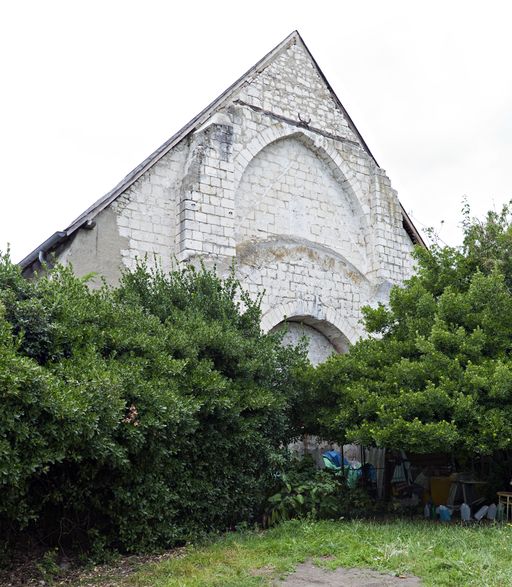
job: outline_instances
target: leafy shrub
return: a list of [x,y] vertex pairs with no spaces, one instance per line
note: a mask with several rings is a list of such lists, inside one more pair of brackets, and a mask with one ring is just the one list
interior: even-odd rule
[[222,281],[212,271],[189,268],[167,274],[148,270],[143,264],[124,276],[118,288],[91,289],[68,268],[59,267],[34,281],[25,281],[6,255],[0,261],[0,524],[10,533],[26,528],[54,542],[63,540],[129,550],[140,550],[181,542],[211,530],[224,529],[257,516],[285,454],[284,447],[298,433],[294,421],[302,392],[296,378],[305,363],[304,350],[281,346],[279,336],[261,333],[259,300],[252,301],[232,276]]
[[42,578],[42,583],[44,584],[53,585],[54,581],[54,578],[58,576],[61,571],[60,567],[57,563],[57,556],[58,554],[56,549],[46,551],[39,561],[36,566]]
[[490,212],[484,222],[472,220],[467,209],[464,220],[464,239],[462,247],[434,247],[416,250],[417,272],[402,286],[391,289],[389,305],[363,308],[365,326],[369,336],[353,345],[347,354],[333,357],[310,373],[311,390],[309,404],[311,431],[342,443],[350,441],[419,453],[454,452],[459,460],[485,455],[498,464],[506,462],[508,466],[495,486],[503,488],[509,482],[512,457],[512,435],[510,431],[512,410],[512,208],[506,205],[500,213]]
[[298,518],[329,519],[337,519],[343,517],[352,518],[366,515],[372,511],[374,507],[367,493],[362,489],[348,487],[346,478],[341,471],[323,469],[317,470],[311,461],[306,458],[302,461],[292,462],[287,471],[281,474],[278,491],[268,498],[268,505],[266,521],[269,526],[286,520]]

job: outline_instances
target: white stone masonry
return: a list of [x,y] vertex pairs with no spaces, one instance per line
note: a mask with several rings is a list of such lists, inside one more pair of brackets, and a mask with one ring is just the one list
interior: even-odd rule
[[[404,228],[400,203],[385,172],[379,168],[352,126],[298,36],[294,36],[267,65],[252,73],[235,93],[230,94],[207,121],[186,136],[111,204],[107,214],[115,213],[119,251],[113,251],[124,267],[133,267],[137,257],[147,256],[150,263],[159,263],[166,271],[178,262],[205,262],[225,272],[234,262],[243,285],[256,295],[263,291],[263,328],[272,329],[288,318],[295,322],[291,329],[295,336],[301,328],[312,337],[312,360],[321,360],[334,350],[341,352],[364,333],[360,322],[362,305],[385,301],[392,284],[400,283],[412,273],[412,243]],[[66,259],[79,262],[80,248],[74,247],[66,251]],[[107,279],[114,282],[118,277],[107,263]]]

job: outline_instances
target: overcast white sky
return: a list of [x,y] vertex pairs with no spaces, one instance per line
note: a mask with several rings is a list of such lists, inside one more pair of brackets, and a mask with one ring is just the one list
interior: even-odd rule
[[512,12],[508,2],[321,0],[308,2],[296,0],[218,1],[24,1],[9,1],[0,5],[1,86],[0,91],[0,250],[10,243],[13,258],[18,261],[45,239],[68,224],[294,29],[298,29],[381,166],[385,168],[402,202],[418,226],[435,226],[444,240],[455,245],[460,238],[458,227],[462,198],[466,194],[476,216],[512,198],[509,175],[512,159]]

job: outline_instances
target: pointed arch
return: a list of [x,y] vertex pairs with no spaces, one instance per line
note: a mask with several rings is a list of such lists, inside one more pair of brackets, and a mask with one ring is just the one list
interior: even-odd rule
[[265,148],[278,141],[289,138],[294,138],[299,140],[323,160],[338,180],[343,188],[352,197],[364,218],[370,211],[364,191],[354,171],[333,146],[331,140],[306,130],[293,130],[279,123],[268,127],[260,133],[234,157],[234,188],[236,194],[245,170],[252,160]]
[[236,243],[263,238],[269,235],[296,236],[328,247],[333,251],[343,254],[364,274],[373,266],[374,257],[373,232],[370,228],[370,212],[365,193],[355,173],[349,164],[333,145],[331,140],[306,130],[287,131],[281,124],[274,124],[260,133],[234,159],[234,204],[237,221]]
[[298,299],[269,309],[263,314],[261,325],[263,331],[268,332],[284,321],[304,322],[324,334],[338,352],[346,352],[349,346],[357,341],[360,336],[357,329],[357,322],[349,317],[340,315],[331,307],[326,307],[316,301],[308,301]]

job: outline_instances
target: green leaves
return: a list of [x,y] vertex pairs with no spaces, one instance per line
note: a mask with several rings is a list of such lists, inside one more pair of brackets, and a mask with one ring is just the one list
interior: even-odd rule
[[317,416],[310,421],[310,431],[340,441],[349,440],[418,452],[449,451],[454,450],[468,454],[487,454],[512,448],[507,428],[512,408],[512,228],[509,208],[505,207],[501,214],[490,213],[484,223],[466,218],[464,245],[459,249],[434,245],[430,250],[416,250],[417,274],[401,287],[393,287],[388,307],[365,308],[363,312],[367,331],[379,335],[356,343],[347,355],[332,358],[309,375],[313,398],[320,398],[309,407]]
[[300,428],[296,418],[303,393],[297,377],[307,364],[302,350],[281,347],[278,336],[261,334],[259,301],[251,300],[232,276],[222,281],[212,270],[187,268],[168,274],[148,270],[143,264],[124,276],[119,287],[91,290],[67,268],[60,267],[28,283],[6,256],[0,260],[0,521],[19,529],[28,524],[56,540],[83,540],[84,534],[111,547],[135,550],[176,543],[213,529],[223,529],[256,516],[268,492],[286,446]]
[[344,517],[355,517],[369,513],[374,505],[365,491],[358,488],[349,488],[346,475],[339,471],[319,470],[307,459],[298,462],[292,461],[286,466],[286,473],[282,474],[279,480],[279,491],[268,498],[267,503],[266,519],[269,526],[287,520],[297,518],[330,519]]

